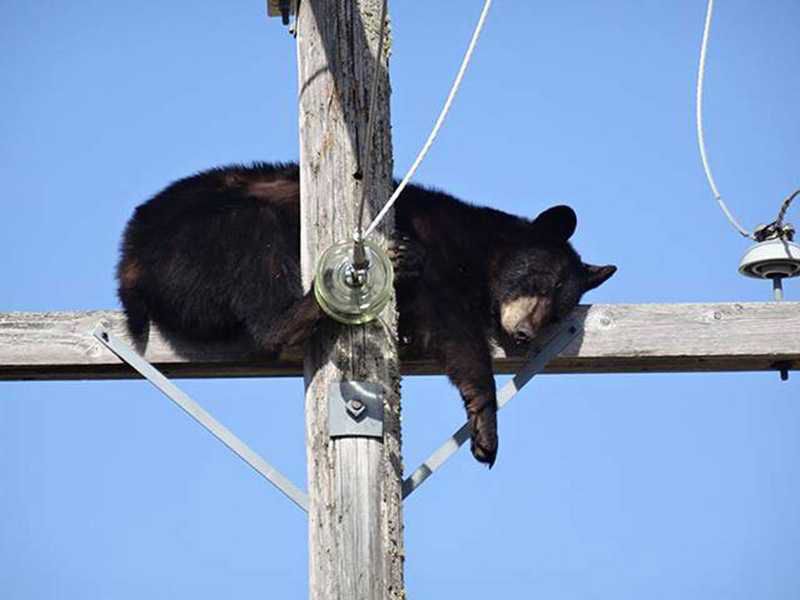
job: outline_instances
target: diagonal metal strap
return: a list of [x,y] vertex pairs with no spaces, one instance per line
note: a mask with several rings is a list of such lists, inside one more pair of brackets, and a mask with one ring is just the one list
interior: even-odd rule
[[130,365],[191,417],[211,433],[274,486],[302,510],[308,513],[308,496],[281,473],[262,458],[234,434],[200,406],[124,342],[110,334],[102,324],[98,324],[93,332],[95,337],[122,360]]
[[[543,370],[547,363],[563,351],[566,347],[581,331],[582,327],[577,321],[569,320],[563,322],[553,336],[542,348],[538,353],[530,357],[519,372],[501,389],[497,396],[498,409],[502,408],[537,374]],[[402,483],[403,498],[407,497],[414,491],[460,448],[470,437],[470,423],[466,423],[441,446]]]

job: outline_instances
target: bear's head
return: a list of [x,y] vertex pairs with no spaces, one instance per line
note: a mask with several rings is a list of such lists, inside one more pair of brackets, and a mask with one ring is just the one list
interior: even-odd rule
[[565,317],[574,309],[585,292],[599,286],[614,274],[617,269],[614,265],[596,266],[583,263],[569,242],[577,223],[576,215],[570,207],[561,205],[547,209],[527,225],[525,239],[511,241],[503,250],[497,264],[497,270],[493,279],[492,291],[501,327],[505,333],[521,343],[527,342],[534,338],[542,327]]

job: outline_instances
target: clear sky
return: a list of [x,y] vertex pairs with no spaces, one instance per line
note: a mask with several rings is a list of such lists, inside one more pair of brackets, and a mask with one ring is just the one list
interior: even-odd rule
[[[784,384],[774,372],[742,374],[550,376],[538,378],[501,414],[499,463],[489,472],[463,451],[406,503],[406,578],[409,598],[794,599],[800,597],[800,373]],[[0,311],[116,308],[113,273],[121,230],[134,207],[176,178],[223,163],[297,158],[295,44],[277,20],[266,20],[264,2],[0,1]],[[694,82],[705,2],[637,0],[552,2],[498,0],[450,119],[417,178],[470,201],[529,216],[557,202],[573,205],[580,219],[574,244],[588,262],[619,264],[619,274],[585,299],[590,302],[756,301],[770,299],[769,285],[740,278],[735,269],[747,243],[724,222],[706,187],[696,147],[693,119]],[[0,383],[0,595],[4,600],[178,598],[306,598],[306,519],[297,509],[144,382]],[[800,184],[800,5],[794,0],[717,2],[707,76],[707,138],[718,185],[745,226],[773,220],[781,199]],[[393,141],[398,175],[410,164],[439,110],[482,4],[479,0],[393,1]],[[305,475],[301,380],[179,381],[180,385],[273,463],[302,485]],[[461,401],[443,377],[404,380],[405,465],[412,468],[463,421]],[[800,283],[787,283],[787,298],[800,300]]]

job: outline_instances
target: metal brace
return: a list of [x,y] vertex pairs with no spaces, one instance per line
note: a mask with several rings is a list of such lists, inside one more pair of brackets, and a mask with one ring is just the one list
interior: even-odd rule
[[[553,335],[544,345],[539,352],[531,356],[516,375],[500,391],[497,395],[498,410],[502,408],[537,374],[543,370],[547,363],[563,351],[582,331],[582,326],[577,321],[568,320],[563,322]],[[403,482],[402,490],[404,499],[414,491],[452,456],[470,437],[470,423],[466,423],[441,446]]]
[[93,332],[94,337],[121,359],[132,367],[195,420],[261,475],[303,511],[308,512],[308,496],[275,468],[268,463],[239,438],[207,412],[152,365],[121,340],[113,336],[102,324],[98,324]]
[[384,396],[384,387],[376,383],[353,381],[332,382],[328,390],[328,418],[329,434],[331,438],[354,437],[383,438]]
[[[308,496],[200,406],[129,346],[111,334],[102,324],[98,324],[93,332],[94,337],[121,359],[133,368],[261,475],[303,511],[308,512]],[[362,437],[383,438],[383,387],[379,384],[363,382],[337,382],[329,387],[329,431],[331,437]],[[576,321],[570,320],[563,323],[537,354],[531,356],[519,372],[497,394],[498,410],[503,407],[537,374],[581,333],[583,327]],[[403,499],[407,497],[447,461],[469,438],[469,423],[465,424],[403,482]]]

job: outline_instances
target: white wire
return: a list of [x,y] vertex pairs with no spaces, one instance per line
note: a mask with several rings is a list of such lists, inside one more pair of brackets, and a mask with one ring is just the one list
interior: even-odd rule
[[705,66],[708,41],[713,11],[713,0],[708,0],[707,10],[701,48],[696,91],[696,126],[699,149],[706,177],[712,192],[721,209],[730,222],[744,237],[753,238],[753,234],[743,228],[730,212],[717,188],[709,163],[706,150],[702,118],[703,96],[703,88],[705,72]]
[[478,22],[449,95],[428,138],[408,172],[385,205],[373,220],[364,233],[364,237],[370,235],[393,205],[413,176],[430,149],[450,109],[461,83],[486,20],[486,19],[493,0],[486,0]]

